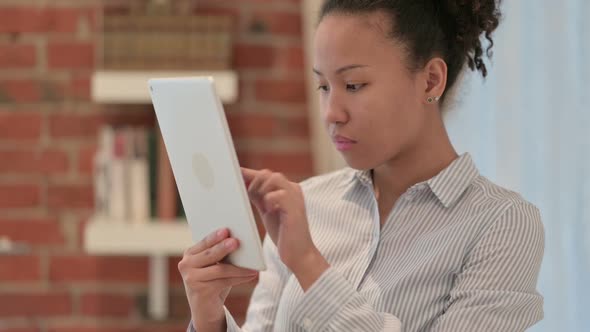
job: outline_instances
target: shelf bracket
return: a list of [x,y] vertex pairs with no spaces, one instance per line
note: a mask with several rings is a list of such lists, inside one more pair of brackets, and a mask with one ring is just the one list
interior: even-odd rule
[[151,317],[156,320],[163,320],[167,318],[168,314],[168,271],[167,256],[161,255],[151,255],[149,263],[149,282],[148,305],[148,311]]

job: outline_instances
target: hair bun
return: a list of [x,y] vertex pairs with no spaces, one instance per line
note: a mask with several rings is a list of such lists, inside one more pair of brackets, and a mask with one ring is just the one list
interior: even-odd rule
[[[452,33],[448,36],[449,48],[455,50],[454,54],[466,54],[468,66],[473,70],[479,70],[485,78],[487,75],[487,70],[482,58],[484,54],[480,38],[483,33],[485,37],[489,42],[489,46],[485,49],[485,54],[488,58],[492,56],[491,50],[494,44],[492,37],[493,31],[498,27],[501,16],[499,9],[500,0],[445,0],[447,16],[453,23],[454,29],[449,26],[442,29]],[[440,0],[434,0],[436,3]]]

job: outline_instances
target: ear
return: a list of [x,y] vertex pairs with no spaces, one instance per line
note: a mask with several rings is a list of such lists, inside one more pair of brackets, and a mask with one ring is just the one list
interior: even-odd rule
[[441,97],[445,91],[447,79],[447,66],[445,62],[442,58],[436,57],[428,62],[423,69],[422,73],[424,90],[423,91],[423,97],[422,99],[424,103],[429,104],[428,99],[429,98]]

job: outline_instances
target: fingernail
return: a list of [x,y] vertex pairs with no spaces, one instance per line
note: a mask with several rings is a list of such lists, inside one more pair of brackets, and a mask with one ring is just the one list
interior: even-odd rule
[[223,235],[224,231],[224,229],[220,229],[222,230],[218,230],[217,233],[217,237],[221,237]]
[[230,249],[234,246],[234,242],[236,242],[232,240],[234,239],[227,239],[225,242],[225,244],[226,248]]

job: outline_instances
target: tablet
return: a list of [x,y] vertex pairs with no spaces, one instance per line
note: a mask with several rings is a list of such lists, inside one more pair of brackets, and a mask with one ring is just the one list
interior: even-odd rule
[[217,229],[225,227],[229,228],[231,236],[240,240],[240,247],[226,258],[233,265],[262,271],[266,268],[263,258],[261,241],[247,193],[228,126],[222,104],[215,90],[213,78],[207,77],[192,77],[190,78],[167,78],[149,79],[148,84],[157,119],[192,235],[193,241],[197,242]]

